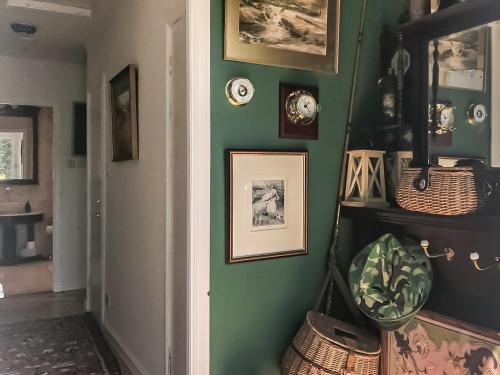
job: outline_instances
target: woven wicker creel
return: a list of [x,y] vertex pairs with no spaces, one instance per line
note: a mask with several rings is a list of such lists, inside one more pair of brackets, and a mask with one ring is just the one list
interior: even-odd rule
[[399,205],[406,210],[439,215],[451,216],[464,215],[479,212],[492,202],[495,197],[494,189],[500,178],[500,173],[496,170],[476,170],[470,167],[461,167],[449,168],[433,167],[428,170],[430,186],[424,191],[417,190],[414,185],[422,175],[422,168],[408,168],[403,170],[396,194],[396,199]]
[[282,373],[287,375],[378,375],[380,351],[379,342],[371,336],[350,325],[319,313],[311,311],[307,314],[307,318],[288,349],[282,361]]

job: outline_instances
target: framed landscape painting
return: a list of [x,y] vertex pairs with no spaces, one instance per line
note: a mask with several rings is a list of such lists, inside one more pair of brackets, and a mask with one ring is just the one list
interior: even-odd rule
[[112,121],[112,158],[113,162],[132,160],[137,160],[139,156],[138,125],[137,68],[133,65],[129,65],[114,77],[110,82],[111,109]]
[[339,48],[340,0],[226,0],[225,37],[225,59],[267,65],[307,70],[338,73]]
[[227,263],[235,263],[295,255],[307,255],[307,172],[308,152],[234,151],[228,151],[229,184],[228,191],[228,216]]
[[498,333],[434,313],[421,311],[416,318],[398,331],[394,332],[383,332],[382,337],[383,346],[382,369],[382,375],[430,374],[437,375],[500,375],[500,337]]

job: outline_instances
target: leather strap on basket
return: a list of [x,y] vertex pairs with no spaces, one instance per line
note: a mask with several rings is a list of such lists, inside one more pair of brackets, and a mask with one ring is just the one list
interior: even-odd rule
[[430,165],[422,168],[421,172],[418,177],[414,180],[413,185],[416,190],[420,192],[425,192],[431,185]]

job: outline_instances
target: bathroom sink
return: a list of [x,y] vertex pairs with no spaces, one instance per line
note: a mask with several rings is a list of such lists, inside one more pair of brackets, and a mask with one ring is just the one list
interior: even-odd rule
[[26,217],[43,215],[43,213],[41,212],[30,212],[12,213],[0,212],[0,217],[21,217],[26,216]]
[[17,213],[0,213],[0,224],[5,223],[17,223],[21,224],[26,223],[26,224],[39,222],[43,220],[43,212],[27,212],[29,213],[21,212]]

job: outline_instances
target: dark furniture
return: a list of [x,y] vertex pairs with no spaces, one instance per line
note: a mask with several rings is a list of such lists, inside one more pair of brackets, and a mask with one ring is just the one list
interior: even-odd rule
[[[342,207],[341,212],[342,217],[353,222],[349,245],[352,249],[359,250],[385,233],[392,232],[400,238],[408,237],[418,240],[428,240],[435,251],[439,251],[446,247],[454,248],[456,254],[453,261],[449,262],[444,258],[433,259],[434,275],[434,283],[433,290],[425,308],[455,318],[500,331],[500,320],[497,315],[500,308],[500,294],[497,288],[500,281],[500,272],[494,270],[482,272],[477,271],[473,268],[469,258],[471,252],[479,252],[484,259],[492,259],[500,254],[500,212],[457,217],[446,217],[414,213],[397,208],[364,208]],[[412,63],[406,84],[406,119],[413,129],[414,166],[421,166],[429,163],[428,109],[429,101],[429,41],[434,39],[495,21],[500,20],[500,0],[469,0],[400,26],[395,31],[403,34],[406,46],[412,57]]]
[[34,241],[34,227],[35,223],[43,221],[43,213],[32,212],[34,213],[6,214],[0,214],[0,224],[3,228],[3,258],[0,262],[0,265],[14,265],[20,263],[21,259],[17,256],[17,234],[16,225],[23,224],[28,225],[28,241]]
[[414,166],[421,166],[429,163],[429,137],[428,133],[429,79],[429,42],[435,39],[495,21],[500,20],[500,0],[469,0],[468,1],[454,5],[436,13],[399,26],[396,31],[402,33],[405,41],[405,46],[409,50],[412,61],[408,76],[407,87],[412,88],[406,91],[407,115],[407,120],[413,127],[413,136]]

